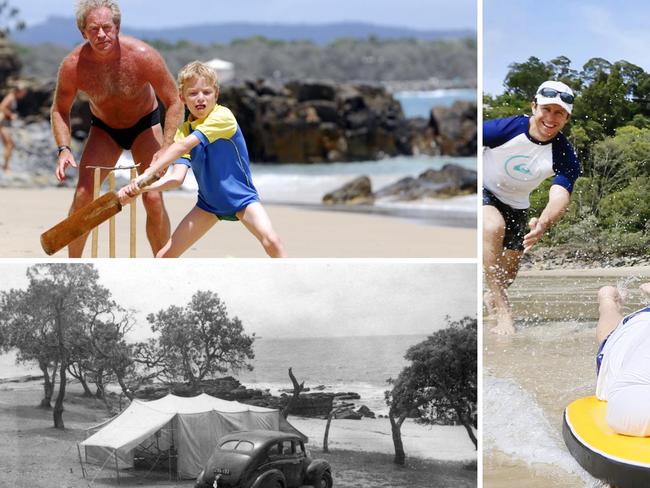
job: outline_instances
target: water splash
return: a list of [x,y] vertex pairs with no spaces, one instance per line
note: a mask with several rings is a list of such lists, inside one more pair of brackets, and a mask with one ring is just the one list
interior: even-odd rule
[[[531,466],[535,464],[546,464],[577,476],[584,484],[585,488],[595,488],[606,485],[590,476],[568,453],[556,429],[551,426],[540,407],[532,396],[512,380],[497,378],[486,373],[484,377],[483,419],[484,431],[484,450],[498,450]],[[521,429],[525,425],[525,434]]]

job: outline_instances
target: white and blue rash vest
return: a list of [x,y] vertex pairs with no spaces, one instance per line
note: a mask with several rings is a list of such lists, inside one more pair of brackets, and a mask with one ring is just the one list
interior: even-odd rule
[[522,115],[507,118],[490,120],[483,123],[483,185],[501,201],[515,209],[527,209],[530,205],[529,196],[546,178],[554,176],[553,183],[561,186],[571,192],[580,171],[579,163],[573,148],[564,135],[560,133],[550,141],[542,142],[533,139],[529,133],[529,117]]

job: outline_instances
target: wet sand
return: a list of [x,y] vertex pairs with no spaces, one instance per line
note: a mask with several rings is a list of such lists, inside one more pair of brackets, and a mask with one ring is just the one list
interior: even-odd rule
[[[265,205],[290,257],[379,257],[422,258],[476,258],[477,234],[475,229],[430,226],[393,217],[307,209],[285,206]],[[39,243],[40,234],[64,218],[72,200],[72,190],[67,188],[29,189],[14,189],[2,188],[0,192],[0,257],[35,258],[47,258]],[[220,222],[184,254],[184,257],[266,257],[260,243],[238,222]],[[177,192],[167,192],[165,199],[173,230],[195,203],[195,197]],[[127,208],[116,216],[116,257],[129,257],[129,212]],[[152,257],[145,233],[145,213],[141,201],[138,201],[137,230],[137,257]],[[108,257],[108,223],[100,226],[99,257]],[[67,250],[61,250],[52,257],[67,258]],[[90,258],[90,240],[83,255]]]
[[484,488],[509,488],[517,486],[582,488],[604,486],[583,470],[568,453],[561,435],[562,417],[565,406],[577,398],[595,394],[595,356],[597,349],[595,329],[598,312],[596,294],[599,287],[608,284],[619,285],[629,291],[625,313],[632,312],[648,302],[637,289],[640,284],[650,279],[649,267],[640,268],[538,271],[522,273],[510,290],[518,331],[514,336],[504,337],[490,333],[491,320],[484,321],[484,411]]

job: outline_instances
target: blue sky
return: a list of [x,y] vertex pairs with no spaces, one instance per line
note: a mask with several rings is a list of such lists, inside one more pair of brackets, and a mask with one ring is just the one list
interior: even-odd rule
[[[375,0],[371,2],[364,0],[241,0],[224,9],[225,2],[214,0],[195,0],[189,3],[167,0],[122,0],[120,4],[123,15],[123,25],[150,28],[186,25],[207,22],[222,22],[239,21],[285,23],[321,23],[345,21],[363,21],[377,24],[401,26],[419,29],[476,29],[476,0],[399,0]],[[52,15],[73,16],[75,2],[71,0],[10,0],[11,4],[19,7],[23,19],[29,22],[39,22]],[[151,10],[155,4],[155,13]]]
[[582,1],[548,0],[541,2],[530,0],[484,0],[483,6],[484,28],[483,46],[484,60],[483,69],[484,91],[495,95],[503,91],[502,83],[510,63],[526,61],[530,56],[536,56],[544,62],[562,54],[571,59],[573,69],[580,69],[587,60],[593,57],[601,57],[613,62],[623,59],[650,71],[650,57],[648,53],[650,4],[641,0],[627,0],[620,2],[609,0],[588,0]]

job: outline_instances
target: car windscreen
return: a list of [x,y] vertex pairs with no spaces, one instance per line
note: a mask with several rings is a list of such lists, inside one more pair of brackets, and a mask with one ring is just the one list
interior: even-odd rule
[[253,450],[254,445],[252,442],[241,440],[229,440],[220,445],[220,450],[228,450],[244,452],[249,452]]

